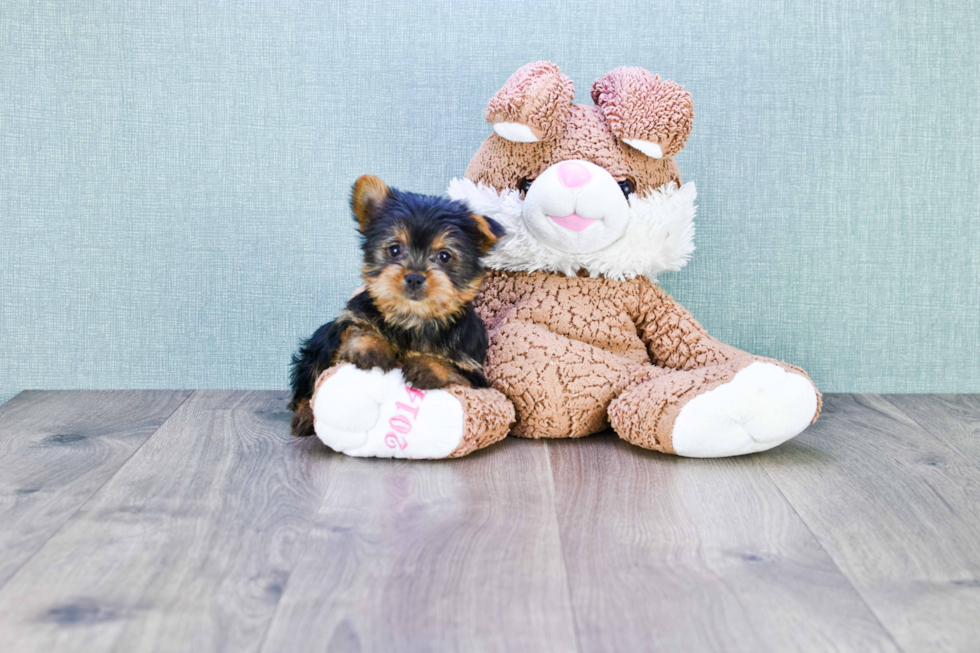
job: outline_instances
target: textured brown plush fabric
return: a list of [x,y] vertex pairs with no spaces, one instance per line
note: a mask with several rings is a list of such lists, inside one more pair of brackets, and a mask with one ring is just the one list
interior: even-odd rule
[[672,156],[681,150],[693,126],[693,102],[690,94],[680,85],[668,80],[662,80],[642,68],[622,67],[611,71],[594,82],[591,96],[596,105],[600,106],[608,121],[612,132],[620,138],[640,139],[661,145],[664,156]]
[[[637,376],[626,391],[619,395],[610,405],[608,410],[612,426],[621,437],[640,446],[668,453],[673,453],[670,437],[677,416],[688,401],[731,380],[737,372],[756,361],[765,361],[779,366],[793,373],[807,376],[803,369],[778,361],[746,354],[721,364],[664,374],[663,370],[656,369],[647,380],[642,380],[642,374]],[[821,396],[817,393],[818,400],[817,409],[812,421],[816,421],[822,405]]]
[[487,122],[515,122],[527,125],[538,139],[549,140],[557,138],[567,119],[574,95],[574,85],[569,78],[561,74],[557,66],[549,62],[536,62],[521,67],[489,102],[485,113]]
[[[490,383],[513,402],[516,416],[512,434],[532,438],[581,437],[612,426],[621,437],[642,447],[672,453],[671,432],[680,410],[692,399],[731,380],[743,368],[761,359],[713,339],[684,308],[646,277],[623,281],[589,277],[584,269],[576,278],[550,272],[490,272],[475,305],[489,332],[490,343],[485,370]],[[500,191],[519,188],[523,180],[533,180],[551,165],[568,160],[584,160],[605,168],[616,180],[631,180],[640,196],[670,182],[682,183],[673,155],[681,149],[692,128],[693,110],[690,95],[679,85],[637,68],[620,68],[596,80],[591,93],[596,106],[572,104],[564,125],[538,122],[528,125],[551,138],[539,143],[514,143],[492,133],[471,160],[464,176]],[[545,111],[540,105],[544,87],[553,98],[566,84],[554,64],[538,63],[521,68],[495,97],[487,109],[487,121],[522,121],[524,103],[534,103],[536,115]],[[622,141],[626,138],[637,138],[661,144],[663,158],[650,158]],[[557,119],[566,111],[563,98],[548,119]],[[806,376],[802,369],[768,360],[795,374]]]
[[464,422],[463,435],[460,444],[448,457],[455,458],[464,456],[474,451],[488,446],[506,437],[510,427],[514,421],[514,408],[510,401],[498,391],[491,389],[476,389],[459,386],[452,386],[445,389],[460,401],[463,408]]
[[506,188],[517,189],[522,179],[534,179],[544,170],[555,163],[572,159],[583,159],[605,168],[617,179],[629,179],[636,183],[637,190],[643,192],[673,182],[680,184],[680,176],[675,160],[667,155],[661,159],[650,158],[617,139],[613,134],[600,107],[572,103],[567,121],[558,139],[533,143],[514,143],[494,134],[490,135],[471,160],[464,176],[478,183],[483,183],[499,190]]
[[[492,389],[446,388],[463,406],[464,424],[463,440],[450,457],[462,456],[504,438],[509,426],[514,435],[529,438],[583,437],[612,426],[622,438],[646,448],[675,454],[672,432],[680,412],[691,400],[732,380],[737,373],[758,360],[773,363],[794,374],[807,375],[799,368],[751,355],[713,339],[687,311],[649,279],[632,272],[602,271],[618,280],[580,270],[577,277],[553,272],[491,270],[474,304],[489,333],[489,348],[484,369]],[[576,159],[604,168],[626,194],[631,208],[668,183],[682,184],[673,155],[681,149],[692,128],[693,112],[690,95],[680,86],[636,68],[617,69],[597,80],[593,87],[594,107],[572,103],[573,85],[552,63],[538,62],[519,69],[487,105],[487,121],[526,124],[541,142],[516,144],[492,133],[471,159],[465,177],[500,192],[506,189],[519,191],[553,165]],[[623,141],[634,138],[659,145],[663,154],[648,156]],[[541,262],[519,260],[514,269],[539,270]],[[809,402],[796,418],[806,421]],[[721,447],[719,456],[740,452]],[[708,455],[688,448],[689,455]],[[678,448],[685,452],[679,435]]]
[[[486,362],[486,373],[493,386],[513,400],[517,418],[511,433],[519,437],[542,438],[581,437],[613,426],[621,437],[641,446],[671,453],[670,433],[679,409],[690,399],[731,379],[737,372],[759,358],[712,339],[698,322],[665,292],[643,276],[625,282],[602,278],[568,277],[558,274],[491,271],[476,302],[476,310],[487,326],[491,343]],[[803,370],[770,360],[800,375]]]

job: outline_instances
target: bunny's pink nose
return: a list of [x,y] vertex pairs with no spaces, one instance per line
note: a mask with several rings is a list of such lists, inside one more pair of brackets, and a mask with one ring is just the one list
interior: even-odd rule
[[564,162],[559,167],[557,173],[562,184],[567,188],[572,189],[581,187],[588,183],[591,178],[591,172],[583,165],[576,162]]

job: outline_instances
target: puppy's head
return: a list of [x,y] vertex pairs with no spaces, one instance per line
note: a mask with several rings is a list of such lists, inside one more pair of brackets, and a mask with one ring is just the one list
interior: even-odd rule
[[390,189],[378,178],[366,175],[357,180],[352,190],[351,205],[362,239],[363,259],[362,276],[375,303],[389,322],[408,328],[415,327],[432,320],[445,320],[460,313],[476,295],[483,278],[481,259],[503,234],[503,228],[492,219],[472,213],[462,202]]

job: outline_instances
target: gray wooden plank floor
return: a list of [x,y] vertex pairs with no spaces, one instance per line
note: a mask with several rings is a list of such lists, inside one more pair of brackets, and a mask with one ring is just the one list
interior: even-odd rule
[[297,652],[327,650],[387,651],[417,650],[575,651],[574,629],[554,507],[546,444],[514,440],[462,459],[449,461],[387,461],[341,458],[312,531],[284,595],[264,650]]
[[902,648],[908,651],[933,650],[980,651],[980,469],[907,416],[900,408],[901,401],[890,402],[875,395],[853,396],[829,396],[824,417],[817,427],[767,456],[762,465],[848,579]]
[[0,651],[645,651],[980,651],[980,396],[829,395],[820,421],[797,439],[771,452],[724,460],[685,460],[636,449],[608,433],[580,440],[539,442],[511,439],[459,461],[416,462],[351,459],[332,453],[313,439],[290,438],[284,393],[267,392],[24,392],[0,408]]
[[191,393],[187,392],[118,392],[24,392],[0,406],[0,587],[123,465]]
[[561,534],[581,643],[583,651],[639,651],[652,647],[667,651],[895,651],[891,638],[763,470],[740,458],[692,461],[641,451],[611,434],[580,441],[568,440],[551,443]]

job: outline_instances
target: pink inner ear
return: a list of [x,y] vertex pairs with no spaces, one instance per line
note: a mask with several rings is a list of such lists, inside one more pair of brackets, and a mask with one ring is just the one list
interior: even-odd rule
[[526,125],[542,140],[553,140],[558,136],[570,112],[574,91],[573,81],[560,73],[558,66],[549,62],[541,61],[524,65],[515,72],[489,102],[486,111],[486,120],[491,123],[512,122]]
[[681,150],[693,126],[693,105],[690,94],[679,85],[669,80],[663,80],[639,67],[623,67],[611,71],[594,82],[591,95],[593,100],[602,110],[608,121],[613,132],[621,139],[640,139],[661,145],[664,156],[671,156]]

